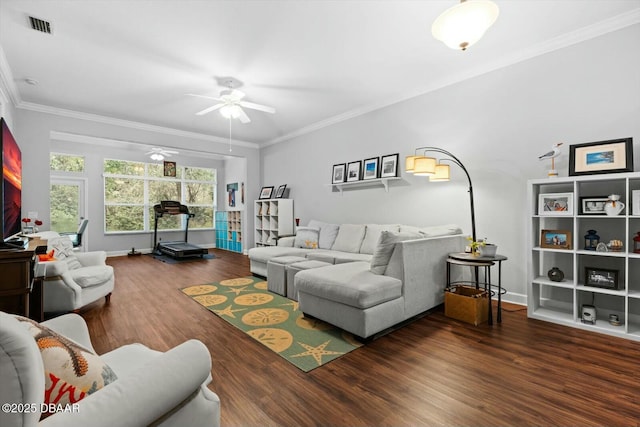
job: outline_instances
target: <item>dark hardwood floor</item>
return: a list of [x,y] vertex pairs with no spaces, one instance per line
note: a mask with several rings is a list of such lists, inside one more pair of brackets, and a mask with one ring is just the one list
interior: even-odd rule
[[116,271],[116,288],[108,306],[103,300],[87,307],[80,313],[88,322],[96,351],[102,353],[127,343],[140,342],[159,350],[166,350],[190,338],[202,340],[210,350],[213,362],[211,389],[221,397],[222,426],[637,426],[640,422],[640,343],[528,319],[522,306],[508,305],[501,325],[476,327],[446,318],[441,311],[437,311],[309,373],[302,372],[277,355],[182,294],[178,288],[250,275],[247,256],[213,249],[217,259],[208,261],[167,265],[148,256],[109,258]]

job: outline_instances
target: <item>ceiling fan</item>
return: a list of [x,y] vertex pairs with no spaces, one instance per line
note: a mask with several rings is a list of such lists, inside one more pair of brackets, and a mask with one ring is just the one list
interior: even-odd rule
[[250,123],[250,119],[243,109],[243,107],[273,114],[275,109],[271,107],[242,100],[246,95],[237,89],[243,84],[236,79],[228,78],[220,83],[228,88],[222,90],[218,98],[203,95],[193,94],[186,94],[190,96],[199,97],[218,101],[218,103],[194,114],[203,115],[219,109],[221,113],[225,118],[237,118],[243,123]]
[[151,156],[149,157],[153,160],[160,161],[167,157],[171,157],[174,154],[178,154],[178,151],[170,150],[159,147],[152,147],[151,150],[144,154]]

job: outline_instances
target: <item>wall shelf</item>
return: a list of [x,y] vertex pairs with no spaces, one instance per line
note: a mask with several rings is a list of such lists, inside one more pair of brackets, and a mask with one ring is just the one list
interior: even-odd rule
[[381,178],[348,182],[330,184],[326,184],[332,187],[332,191],[341,193],[346,190],[368,187],[384,187],[386,193],[388,191],[390,182],[395,181],[402,179],[401,177],[389,177],[387,178]]

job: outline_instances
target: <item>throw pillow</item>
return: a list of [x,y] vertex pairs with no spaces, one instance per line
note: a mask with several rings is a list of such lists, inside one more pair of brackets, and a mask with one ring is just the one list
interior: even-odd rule
[[72,256],[68,256],[65,260],[67,264],[69,270],[75,270],[79,269],[83,267],[76,256],[74,255],[70,255]]
[[[115,381],[117,377],[111,368],[102,361],[100,357],[76,343],[60,335],[48,328],[30,319],[20,316],[15,316],[30,332],[36,341],[42,357],[45,375],[45,393],[44,404],[64,405],[76,403],[88,395]],[[48,417],[50,413],[42,412],[42,418]]]
[[408,240],[423,238],[423,236],[419,233],[382,231],[377,245],[372,257],[370,271],[375,274],[382,275],[385,273],[397,242]]
[[334,243],[338,233],[339,229],[339,225],[335,224],[326,223],[315,220],[311,220],[308,225],[310,227],[316,227],[320,229],[319,240],[319,248],[324,249],[331,249]]
[[294,243],[294,247],[304,248],[311,249],[317,249],[318,247],[319,229],[314,227],[297,227],[295,239]]
[[352,253],[358,253],[364,237],[366,228],[364,224],[342,224],[339,229],[338,234],[331,249],[333,250]]
[[369,254],[373,254],[379,240],[382,231],[386,231],[399,232],[400,225],[389,225],[367,224],[366,227],[366,233],[359,251],[360,253]]
[[53,238],[48,240],[48,251],[54,250],[53,256],[59,260],[61,260],[73,255],[73,246],[71,240],[65,236]]

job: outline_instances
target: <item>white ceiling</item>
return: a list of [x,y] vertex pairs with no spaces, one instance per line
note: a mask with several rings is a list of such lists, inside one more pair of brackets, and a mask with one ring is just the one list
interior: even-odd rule
[[[214,77],[232,76],[244,82],[246,100],[275,107],[276,115],[248,110],[252,123],[233,122],[233,139],[266,145],[512,63],[640,22],[640,0],[494,0],[500,7],[500,17],[482,40],[465,52],[451,50],[431,37],[431,24],[442,11],[455,4],[456,0],[402,1],[321,1],[89,0],[0,0],[0,74],[9,90],[8,96],[20,107],[71,114],[67,110],[208,135],[229,138],[229,123],[217,111],[200,117],[193,114],[215,102],[184,95],[190,93],[217,96],[220,90]],[[29,27],[28,15],[51,22],[53,35],[36,32]],[[39,81],[37,87],[25,83],[28,78]]]

